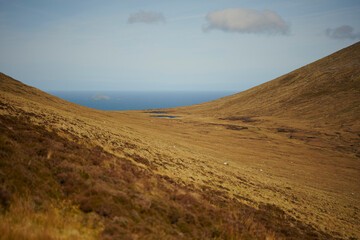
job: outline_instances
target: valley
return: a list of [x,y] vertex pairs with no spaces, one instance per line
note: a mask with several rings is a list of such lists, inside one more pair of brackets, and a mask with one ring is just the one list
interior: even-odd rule
[[[75,226],[71,231],[75,239],[266,239],[360,239],[360,199],[360,44],[358,43],[279,78],[244,92],[203,104],[179,108],[142,111],[100,111],[73,104],[21,83],[4,74],[0,74],[0,100],[1,134],[0,168],[2,221],[0,231],[6,232],[8,238],[20,239],[34,229],[34,239],[56,239],[69,237],[64,230]],[[63,212],[66,219],[73,217],[92,224],[61,226],[36,225],[32,218],[38,211],[46,215],[52,212],[50,205]],[[29,202],[30,214],[24,217],[32,228],[23,230],[21,221],[11,221],[17,205],[25,200]],[[70,205],[76,214],[65,214]],[[174,117],[153,117],[155,114]],[[67,202],[66,208],[60,202]]]

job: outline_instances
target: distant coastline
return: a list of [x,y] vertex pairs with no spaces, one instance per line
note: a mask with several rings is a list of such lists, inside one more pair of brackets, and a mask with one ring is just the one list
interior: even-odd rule
[[177,107],[198,104],[205,102],[210,101],[236,93],[236,91],[231,92],[231,91],[181,91],[147,92],[125,91],[48,91],[48,93],[68,101],[91,108],[102,110],[122,111],[125,110],[135,110],[156,109]]

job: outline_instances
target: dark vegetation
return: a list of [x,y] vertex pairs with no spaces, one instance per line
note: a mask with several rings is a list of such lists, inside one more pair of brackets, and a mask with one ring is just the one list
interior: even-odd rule
[[249,128],[245,126],[241,126],[230,124],[222,124],[216,123],[212,123],[210,124],[206,124],[209,125],[222,126],[226,128],[226,129],[233,130],[245,130]]
[[150,115],[150,117],[166,118],[179,118],[179,116],[165,115]]
[[[11,205],[15,204],[15,199],[31,199],[32,214],[46,210],[49,205],[66,201],[76,207],[82,215],[95,214],[97,221],[102,222],[101,238],[106,239],[233,239],[279,239],[283,238],[300,239],[331,239],[331,236],[316,230],[311,226],[304,224],[289,216],[275,205],[261,204],[256,208],[248,206],[240,202],[241,197],[231,196],[228,192],[212,189],[205,185],[198,188],[181,184],[168,176],[158,174],[149,160],[136,155],[128,155],[122,158],[108,153],[98,146],[92,145],[90,141],[87,145],[77,143],[77,137],[71,136],[72,141],[59,136],[59,132],[31,123],[29,115],[22,113],[17,116],[0,116],[0,208],[5,217],[11,214]],[[99,225],[94,224],[87,227],[97,229]],[[43,239],[57,239],[58,236],[47,237]]]
[[240,116],[238,117],[234,116],[230,116],[232,117],[218,118],[221,120],[237,121],[241,121],[245,123],[250,123],[258,121],[252,118],[254,117],[244,116]]

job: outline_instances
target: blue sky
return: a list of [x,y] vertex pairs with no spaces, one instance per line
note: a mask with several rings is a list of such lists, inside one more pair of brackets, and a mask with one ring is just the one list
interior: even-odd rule
[[44,90],[117,90],[166,91],[170,90],[241,91],[275,78],[350,45],[360,40],[360,0],[304,0],[300,1],[280,0],[204,0],[200,1],[136,0],[121,1],[97,0],[0,0],[0,71],[25,83]]

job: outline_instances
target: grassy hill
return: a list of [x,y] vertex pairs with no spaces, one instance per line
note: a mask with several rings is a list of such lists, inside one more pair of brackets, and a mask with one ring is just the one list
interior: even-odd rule
[[107,112],[86,108],[57,98],[0,73],[0,233],[0,239],[353,239],[360,238],[358,226],[360,219],[359,105],[359,43],[253,89],[205,104],[167,110],[180,117],[175,119],[151,118],[149,113],[141,111]]
[[242,92],[204,104],[187,107],[183,109],[196,113],[200,113],[212,116],[214,115],[224,117],[253,116],[273,116],[311,120],[314,122],[329,122],[337,124],[349,124],[356,125],[356,129],[359,130],[360,112],[360,42],[339,51],[315,62],[258,86]]

